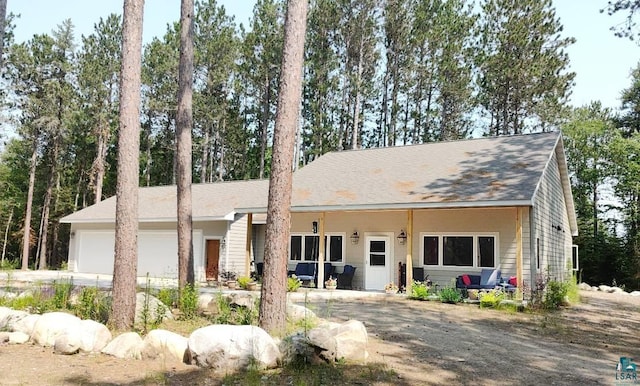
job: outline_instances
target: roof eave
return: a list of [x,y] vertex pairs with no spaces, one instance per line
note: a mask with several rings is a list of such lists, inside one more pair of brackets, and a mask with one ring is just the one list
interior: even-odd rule
[[[100,224],[115,223],[115,218],[101,219],[73,219],[64,218],[60,219],[60,223],[77,224]],[[233,221],[233,214],[231,214],[231,219],[229,219],[230,214],[222,216],[209,216],[193,217],[193,221]],[[139,219],[139,223],[170,223],[178,221],[176,218],[166,218],[147,218]]]
[[[349,205],[325,205],[291,206],[291,212],[295,213],[312,212],[360,211],[408,210],[413,209],[441,209],[464,208],[512,207],[528,207],[532,206],[532,201],[527,199],[522,200],[486,201],[454,202],[440,202],[418,203],[371,204]],[[255,207],[253,208],[236,208],[237,213],[266,213],[267,207]]]

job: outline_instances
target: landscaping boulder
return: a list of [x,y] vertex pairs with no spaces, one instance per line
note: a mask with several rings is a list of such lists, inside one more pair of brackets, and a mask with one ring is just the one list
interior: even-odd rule
[[5,313],[4,321],[0,324],[4,324],[2,328],[8,331],[15,331],[14,329],[16,324],[29,315],[29,313],[24,311],[18,310],[10,310],[6,315]]
[[632,291],[630,294],[630,296],[640,296],[640,291]]
[[[147,314],[146,316],[148,321],[162,321],[166,319],[173,319],[173,316],[169,307],[161,302],[161,301],[152,295],[141,292],[140,291],[136,296],[135,324],[143,323],[145,310]],[[146,301],[146,297],[148,294],[148,301]]]
[[23,344],[29,341],[30,337],[28,334],[21,332],[13,332],[9,333],[9,338],[8,343],[11,344]]
[[600,291],[608,293],[611,292],[612,288],[609,286],[605,285],[601,285],[597,288],[599,288],[599,292]]
[[174,360],[180,362],[184,362],[187,349],[187,338],[167,330],[156,329],[149,332],[143,340],[141,348],[141,355],[143,359],[152,359],[161,358],[165,360]]
[[[53,312],[43,314],[36,322],[33,329],[31,338],[36,343],[43,346],[54,346],[57,338],[68,331],[77,332],[79,331],[80,319],[73,315],[62,312]],[[80,339],[78,336],[78,342]]]
[[581,283],[577,285],[580,290],[588,291],[592,291],[592,287],[588,284],[584,282]]
[[0,289],[0,298],[9,299],[13,299],[17,296],[15,293],[7,291]]
[[10,332],[4,331],[0,331],[0,344],[2,343],[6,343],[9,341],[10,337]]
[[241,326],[229,325],[212,325],[198,329],[191,334],[188,341],[188,351],[190,363],[200,366],[225,371],[238,371],[246,368],[253,363],[263,368],[275,368],[280,357],[280,352],[273,338],[265,331],[259,327],[246,325]]
[[9,331],[20,332],[30,335],[32,334],[35,325],[38,320],[42,315],[36,314],[29,314],[17,320],[13,321],[6,326]]
[[309,331],[308,336],[309,342],[316,350],[317,355],[326,361],[331,362],[339,360],[345,360],[349,362],[364,363],[368,357],[367,346],[367,334],[365,326],[362,322],[355,320],[351,320],[339,325],[328,323],[315,328]]
[[316,319],[317,317],[315,313],[307,308],[306,307],[293,304],[287,304],[287,316],[290,321],[295,322],[302,320],[309,319]]
[[68,355],[72,355],[77,353],[80,351],[82,342],[81,337],[79,333],[75,331],[69,331],[67,330],[55,338],[54,347],[54,352],[59,354]]
[[250,293],[238,292],[234,292],[228,295],[229,304],[233,307],[242,307],[251,309],[255,307],[255,299]]
[[211,307],[212,303],[210,302],[214,301],[214,297],[210,294],[200,294],[198,297],[198,310],[201,312],[208,312],[212,311],[210,307]]
[[128,332],[120,335],[115,338],[104,347],[101,352],[104,354],[113,356],[124,359],[140,359],[141,355],[140,351],[143,341],[139,334],[132,332]]
[[610,291],[612,293],[618,294],[622,294],[627,295],[627,293],[624,289],[617,287],[612,287]]
[[98,322],[91,320],[82,320],[80,323],[80,328],[79,333],[81,342],[80,349],[85,352],[99,352],[112,340],[112,334],[106,326]]

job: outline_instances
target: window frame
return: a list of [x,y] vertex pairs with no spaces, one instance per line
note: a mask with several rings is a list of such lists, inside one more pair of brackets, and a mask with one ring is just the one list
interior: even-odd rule
[[[500,261],[499,232],[420,232],[420,258],[418,266],[426,268],[437,268],[445,270],[475,269],[490,268],[497,268]],[[473,261],[471,266],[453,265],[444,265],[444,237],[472,237],[473,249]],[[479,245],[479,237],[494,237],[494,267],[484,267],[480,266]],[[437,238],[438,242],[438,265],[424,265],[424,257],[425,237]]]
[[[335,265],[341,265],[345,264],[346,248],[346,232],[325,232],[325,251],[324,262],[329,262]],[[305,259],[305,251],[306,237],[315,236],[319,238],[320,234],[309,232],[291,232],[288,247],[288,263],[313,262],[317,262],[317,260],[309,260]],[[331,261],[331,248],[329,244],[332,236],[339,236],[342,238],[341,249],[342,259],[339,261]],[[292,246],[291,241],[291,237],[301,237],[301,256],[300,260],[291,260],[291,250]]]

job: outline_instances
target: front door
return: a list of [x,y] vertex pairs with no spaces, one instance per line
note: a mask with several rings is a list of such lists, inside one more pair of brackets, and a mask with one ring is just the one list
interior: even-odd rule
[[218,280],[219,270],[220,243],[220,240],[206,240],[206,280]]
[[383,290],[385,286],[390,280],[390,275],[391,265],[390,258],[391,254],[390,247],[390,242],[391,238],[387,236],[368,236],[366,239],[365,264],[365,290]]

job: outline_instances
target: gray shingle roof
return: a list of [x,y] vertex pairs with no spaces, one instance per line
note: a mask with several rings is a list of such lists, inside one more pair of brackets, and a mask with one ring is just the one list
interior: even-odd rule
[[[440,142],[418,145],[327,153],[294,173],[292,210],[391,209],[398,208],[530,205],[538,184],[559,140],[560,133],[543,133],[517,136],[493,137],[451,142]],[[268,180],[255,180],[193,185],[193,219],[221,219],[235,212],[265,212],[267,203]],[[170,221],[176,218],[176,186],[140,188],[140,221]],[[61,222],[106,222],[115,220],[115,196],[104,201],[63,218]]]
[[[254,180],[252,181],[235,181],[192,185],[193,220],[222,219],[234,213],[234,208],[242,206],[265,206],[268,192],[268,180]],[[144,187],[139,189],[139,216],[141,221],[176,221],[176,186],[160,186],[158,187]],[[63,218],[61,222],[73,223],[78,222],[115,222],[115,213],[116,197],[114,196]]]
[[495,137],[449,142],[441,142],[410,146],[336,152],[326,154],[295,173],[292,206],[294,210],[315,207],[334,208],[381,207],[431,207],[502,204],[530,202],[537,185],[558,141],[559,133],[544,133],[509,137]]

